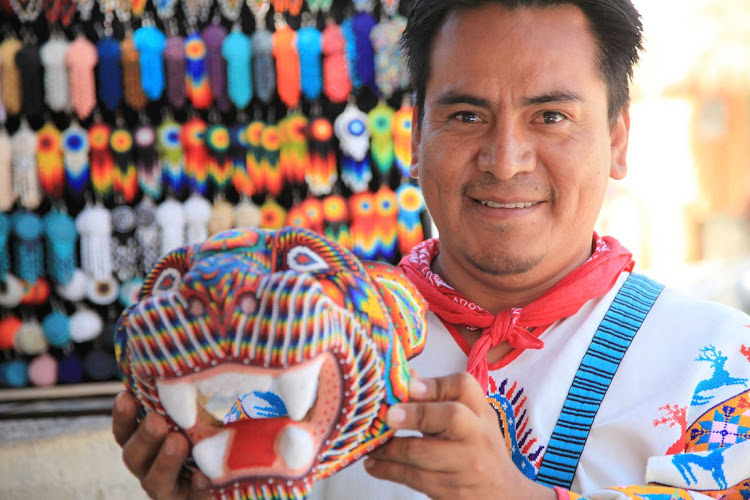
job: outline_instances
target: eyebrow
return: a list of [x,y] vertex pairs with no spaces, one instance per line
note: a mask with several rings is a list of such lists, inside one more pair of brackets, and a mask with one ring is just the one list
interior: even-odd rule
[[[582,96],[572,91],[554,91],[536,96],[521,98],[521,104],[526,107],[554,103],[585,102]],[[469,94],[448,92],[439,97],[435,103],[439,106],[450,106],[458,104],[465,104],[487,109],[491,108],[493,104],[489,100]]]
[[489,100],[468,94],[448,92],[448,93],[442,95],[437,99],[436,104],[439,106],[450,106],[458,104],[466,104],[477,107],[489,109],[493,106]]
[[584,101],[583,97],[575,92],[567,91],[555,91],[536,96],[523,98],[521,101],[522,105],[527,106],[535,106],[552,103],[563,103],[578,102],[583,103]]

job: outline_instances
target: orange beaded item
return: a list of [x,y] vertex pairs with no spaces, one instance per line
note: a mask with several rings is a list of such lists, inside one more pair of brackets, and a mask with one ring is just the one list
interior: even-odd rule
[[287,25],[284,25],[275,32],[273,36],[273,53],[276,59],[277,77],[277,88],[280,99],[290,109],[297,107],[301,96],[301,70],[299,56],[296,45],[297,33]]

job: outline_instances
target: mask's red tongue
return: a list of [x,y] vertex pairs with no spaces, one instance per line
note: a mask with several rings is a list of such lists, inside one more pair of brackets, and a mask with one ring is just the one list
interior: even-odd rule
[[229,453],[227,459],[228,468],[235,471],[253,467],[269,467],[273,465],[277,457],[275,446],[276,437],[292,422],[289,418],[269,418],[267,419],[244,419],[227,425],[224,427],[235,431],[232,440],[229,444]]

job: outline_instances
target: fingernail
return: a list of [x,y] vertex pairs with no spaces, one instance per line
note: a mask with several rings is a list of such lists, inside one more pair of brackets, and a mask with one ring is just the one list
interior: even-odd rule
[[406,418],[406,414],[404,410],[399,406],[392,406],[388,411],[386,416],[386,420],[388,424],[392,426],[395,424],[399,424],[404,422]]
[[206,489],[209,485],[208,480],[205,476],[201,475],[200,475],[196,477],[195,482],[194,484],[197,489],[202,490]]
[[425,383],[420,380],[416,378],[411,378],[409,385],[409,391],[411,395],[419,397],[427,395],[427,387]]
[[158,428],[154,419],[146,417],[144,421],[145,428],[147,433],[153,437],[157,437],[159,433]]
[[177,447],[174,439],[168,438],[165,440],[164,447],[164,452],[166,456],[174,456],[176,453],[176,449]]
[[124,411],[123,394],[124,393],[119,393],[121,394],[118,394],[114,401],[114,409],[117,413],[121,413]]

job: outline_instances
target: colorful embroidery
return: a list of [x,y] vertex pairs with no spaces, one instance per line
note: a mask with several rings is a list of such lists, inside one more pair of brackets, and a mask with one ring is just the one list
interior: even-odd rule
[[535,480],[542,459],[545,446],[538,444],[538,439],[532,436],[534,430],[528,427],[529,421],[528,410],[524,408],[527,398],[523,396],[524,388],[518,389],[518,385],[515,381],[510,388],[505,387],[510,383],[508,379],[503,380],[498,387],[493,377],[489,376],[490,390],[487,398],[489,402],[498,413],[508,451],[515,464],[523,474],[531,480]]
[[679,432],[677,441],[666,451],[666,455],[672,455],[684,451],[685,447],[685,439],[687,423],[687,418],[686,414],[687,410],[686,406],[681,407],[675,404],[674,406],[669,404],[658,409],[666,414],[660,418],[654,420],[654,427],[668,424],[670,428],[679,425]]
[[630,486],[628,487],[622,487],[610,488],[614,491],[617,491],[625,494],[635,499],[652,500],[693,500],[692,496],[684,490],[672,487],[652,486]]
[[687,449],[693,452],[707,451],[726,447],[739,442],[750,440],[750,390],[718,405],[707,412],[692,425],[686,432],[688,438]]
[[748,379],[738,378],[731,377],[729,373],[724,367],[728,358],[722,352],[712,345],[708,345],[702,349],[700,354],[695,361],[704,361],[712,364],[713,373],[711,377],[700,382],[697,386],[691,404],[694,406],[699,406],[707,404],[713,399],[713,396],[706,396],[704,393],[724,387],[735,385],[741,385],[746,388]]

